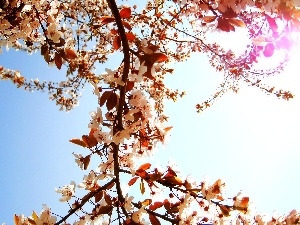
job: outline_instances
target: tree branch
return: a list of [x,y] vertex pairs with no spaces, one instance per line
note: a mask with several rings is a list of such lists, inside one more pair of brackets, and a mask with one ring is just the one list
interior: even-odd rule
[[62,219],[55,223],[55,225],[58,225],[65,221],[66,221],[67,217],[68,218],[78,210],[88,201],[97,194],[101,191],[106,189],[109,186],[116,181],[116,178],[114,178],[103,186],[99,187],[96,191],[90,192],[83,197],[80,204],[75,207],[76,208],[71,209],[67,215],[62,218]]

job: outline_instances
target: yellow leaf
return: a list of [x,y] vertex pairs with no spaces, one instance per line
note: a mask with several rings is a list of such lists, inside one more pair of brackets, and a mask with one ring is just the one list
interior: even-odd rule
[[37,214],[36,215],[35,211],[33,211],[31,217],[32,215],[32,217],[35,221],[39,218]]

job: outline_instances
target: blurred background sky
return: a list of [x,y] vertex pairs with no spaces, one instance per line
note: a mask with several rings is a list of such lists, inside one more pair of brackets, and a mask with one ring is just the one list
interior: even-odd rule
[[[255,205],[258,211],[270,214],[275,210],[280,214],[289,213],[293,208],[300,209],[299,151],[300,147],[299,129],[300,125],[299,56],[295,54],[286,72],[278,76],[268,78],[265,83],[292,91],[297,97],[287,102],[265,94],[253,87],[242,86],[238,94],[228,92],[210,108],[197,115],[194,104],[204,101],[211,96],[222,79],[222,74],[218,74],[210,66],[206,57],[202,55],[193,55],[187,62],[174,65],[175,74],[166,76],[166,82],[172,87],[187,91],[187,95],[176,103],[166,102],[166,114],[170,117],[169,124],[173,126],[167,145],[159,151],[154,159],[155,163],[165,165],[171,157],[182,171],[182,176],[191,175],[199,181],[207,179],[213,182],[219,178],[225,180],[228,196],[232,197],[241,190]],[[49,205],[53,212],[63,216],[68,210],[67,204],[58,202],[60,195],[54,192],[54,188],[68,184],[72,180],[79,184],[84,174],[75,163],[72,153],[88,153],[85,149],[72,144],[68,140],[88,133],[89,113],[97,108],[97,100],[92,94],[92,88],[88,84],[81,97],[79,106],[67,113],[59,110],[55,103],[51,102],[47,93],[29,92],[17,88],[10,82],[0,81],[0,152],[0,223],[13,224],[13,213],[31,215],[32,209],[40,213],[43,204]],[[9,68],[19,70],[27,77],[51,80],[64,75],[55,68],[49,68],[39,53],[30,56],[13,50],[0,55],[0,65]],[[112,62],[99,69],[99,74],[105,67],[114,69],[117,64]]]

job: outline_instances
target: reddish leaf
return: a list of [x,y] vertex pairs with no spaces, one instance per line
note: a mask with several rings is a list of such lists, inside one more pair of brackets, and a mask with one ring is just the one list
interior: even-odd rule
[[176,171],[174,171],[169,167],[166,175],[164,175],[164,178],[177,176],[178,175],[174,172]]
[[159,208],[163,206],[164,204],[161,202],[155,202],[155,203],[149,206],[149,210],[154,211]]
[[47,51],[44,55],[44,60],[49,64],[51,58],[50,57],[49,51]]
[[56,66],[60,71],[62,64],[62,59],[61,55],[56,52],[55,54],[54,61]]
[[68,59],[73,59],[77,58],[77,56],[74,50],[67,48],[65,50],[65,54]]
[[209,23],[215,21],[215,19],[218,17],[214,16],[205,16],[201,19],[206,23]]
[[149,147],[149,143],[150,143],[148,139],[144,138],[141,137],[140,139],[140,143],[142,147]]
[[142,165],[137,169],[140,170],[146,170],[150,168],[151,166],[151,164],[150,163],[146,163]]
[[88,148],[91,148],[97,145],[98,141],[96,139],[92,134],[92,136],[88,135],[90,136],[86,135],[84,135],[83,134],[82,139],[85,143]]
[[121,9],[119,13],[120,13],[121,18],[127,18],[131,17],[131,8],[130,7],[126,7],[122,9]]
[[108,111],[112,110],[117,104],[118,100],[118,97],[116,93],[112,92],[109,96],[106,102],[106,106]]
[[159,63],[163,62],[169,58],[164,54],[162,53],[151,53],[153,54],[149,54],[145,55],[145,57],[146,61],[150,63],[151,65],[152,63],[151,68],[153,64],[157,62]]
[[226,32],[235,31],[235,30],[234,26],[229,23],[229,20],[221,17],[218,19],[218,23],[217,28],[221,30]]
[[105,103],[110,95],[111,95],[112,91],[106,91],[101,95],[99,103],[100,107],[102,107]]
[[145,178],[149,175],[148,174],[145,170],[136,170],[136,175],[140,176],[141,178]]
[[263,53],[265,57],[271,57],[274,53],[275,48],[273,44],[271,43],[270,43],[266,45],[264,49]]
[[163,178],[164,183],[168,183],[167,184],[176,186],[177,185],[181,185],[184,183],[177,177],[166,177],[168,178]]
[[111,29],[110,32],[114,35],[118,34],[118,30],[114,29]]
[[127,22],[126,21],[122,21],[123,26],[129,30],[133,30],[132,29],[131,25]]
[[127,81],[126,86],[126,92],[131,91],[133,89],[135,82],[133,81]]
[[152,43],[148,43],[147,49],[148,47],[152,52],[156,52],[159,48],[159,46],[151,44]]
[[139,177],[133,177],[128,183],[129,186],[131,186],[136,182]]
[[152,181],[156,181],[160,179],[161,178],[161,174],[157,173],[152,174],[150,176],[150,180]]
[[83,147],[87,147],[86,143],[82,140],[77,138],[75,139],[68,140],[71,141],[69,142],[82,146]]
[[149,219],[152,225],[161,225],[161,224],[157,217],[151,214],[149,214]]
[[87,169],[90,162],[90,157],[92,156],[89,155],[83,158],[84,171],[85,170]]
[[113,47],[116,51],[117,50],[121,47],[121,39],[119,35],[115,36],[115,37],[113,41]]
[[41,55],[45,55],[48,51],[49,53],[49,49],[47,44],[45,44],[41,46]]
[[276,22],[275,19],[266,14],[265,15],[267,20],[272,31],[275,32],[277,31],[278,27]]
[[100,214],[110,214],[112,212],[113,206],[109,205],[104,205],[106,206],[103,206],[99,208],[98,209],[97,213]]
[[247,207],[249,202],[249,197],[243,197],[241,201],[241,207]]
[[114,17],[107,16],[103,16],[105,17],[100,18],[101,23],[103,24],[107,24],[115,21]]
[[219,206],[221,210],[223,215],[227,217],[230,215],[230,207],[228,206],[223,205],[219,205]]
[[237,17],[237,13],[230,7],[227,7],[227,10],[224,12],[222,12],[223,17],[228,18],[236,18]]
[[100,201],[103,197],[103,191],[101,191],[94,196],[95,197],[95,201],[96,203]]
[[127,34],[126,32],[126,36],[128,40],[129,41],[133,41],[137,38],[135,36],[132,32],[128,32]]
[[229,18],[228,20],[230,24],[238,27],[245,27],[246,26],[244,22],[241,20],[234,18]]
[[112,201],[110,195],[108,195],[105,191],[104,194],[104,198],[107,204],[110,205],[112,204]]

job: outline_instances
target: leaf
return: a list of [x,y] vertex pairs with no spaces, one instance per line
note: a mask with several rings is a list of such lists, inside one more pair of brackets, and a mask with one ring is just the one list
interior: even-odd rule
[[31,216],[32,216],[33,219],[36,220],[39,218],[35,211],[33,211]]
[[83,147],[87,147],[86,143],[82,140],[77,138],[69,140],[70,142],[81,146]]
[[249,202],[249,197],[243,197],[241,200],[241,205],[240,203],[241,207],[247,207]]
[[68,59],[73,59],[77,58],[77,56],[74,50],[70,49],[71,48],[66,48],[65,50],[65,54]]
[[145,192],[145,188],[143,180],[141,180],[140,187],[141,194],[144,194]]
[[161,224],[157,217],[149,213],[148,216],[149,214],[149,219],[152,225],[161,225]]
[[200,9],[205,11],[209,10],[209,8],[208,4],[200,3],[198,6]]
[[60,71],[62,64],[62,59],[61,55],[56,52],[55,54],[54,61],[56,66]]
[[113,47],[116,51],[117,50],[121,47],[121,39],[119,35],[116,35],[113,41]]
[[133,30],[132,29],[131,25],[127,22],[126,21],[122,21],[123,26],[129,30]]
[[146,164],[142,164],[138,169],[139,170],[146,170],[150,168],[151,166],[151,164],[149,163],[144,163]]
[[47,44],[45,44],[41,46],[41,55],[44,55],[49,52],[49,49]]
[[173,128],[173,126],[170,126],[163,129],[165,130],[163,131],[167,132]]
[[227,7],[227,10],[224,12],[222,12],[223,17],[228,18],[236,18],[237,17],[237,13],[230,7]]
[[128,183],[129,186],[131,186],[136,182],[139,177],[134,177],[131,179],[130,180]]
[[90,162],[90,157],[92,156],[89,155],[83,158],[84,171],[85,170],[87,169]]
[[136,37],[135,36],[132,32],[127,32],[129,33],[126,33],[127,40],[133,42],[131,41],[135,41]]
[[151,67],[154,63],[158,62],[156,63],[160,63],[165,61],[169,58],[163,53],[151,53],[153,54],[149,54],[145,55],[145,57],[146,61],[152,64]]
[[86,146],[89,148],[91,148],[97,145],[98,143],[97,139],[92,135],[83,135],[82,138],[83,142],[85,142]]
[[115,18],[113,17],[107,16],[103,16],[105,17],[100,18],[100,22],[103,24],[107,24],[115,21]]
[[246,26],[244,22],[241,20],[234,18],[229,18],[228,20],[230,24],[238,27],[245,27]]
[[218,17],[214,16],[205,16],[201,19],[206,23],[209,23],[215,21],[215,19]]
[[273,44],[271,43],[270,43],[266,45],[264,49],[263,53],[265,57],[271,57],[274,53],[275,48]]
[[227,217],[230,216],[230,208],[227,206],[223,205],[219,205],[219,206],[221,210],[223,215]]
[[153,199],[145,199],[142,203],[143,206],[147,206],[151,204],[152,200]]
[[19,215],[18,217],[15,213],[14,218],[14,224],[17,225],[19,224]]
[[229,23],[229,20],[221,17],[218,19],[218,23],[217,28],[221,30],[226,32],[235,31],[235,30],[234,26]]
[[269,16],[270,15],[265,14],[265,16],[267,20],[267,22],[268,22],[270,27],[273,32],[276,32],[278,28],[278,26],[275,20],[276,19]]
[[133,81],[127,81],[126,86],[126,92],[130,91],[134,88],[135,82]]
[[49,51],[47,51],[44,55],[44,60],[49,64],[51,58],[50,57]]
[[109,205],[104,205],[106,206],[103,206],[99,208],[98,209],[97,213],[100,214],[110,214],[112,212],[113,206]]
[[130,18],[131,16],[131,8],[129,7],[124,7],[126,8],[122,8],[119,13],[120,13],[121,18]]
[[110,95],[111,95],[112,91],[105,91],[101,96],[99,102],[100,107],[102,107],[107,100]]
[[107,204],[110,205],[112,204],[112,201],[110,195],[108,195],[105,191],[104,194],[104,198]]
[[149,209],[152,211],[154,211],[159,208],[163,206],[164,204],[161,202],[155,202],[155,203],[149,206]]
[[167,178],[163,178],[163,181],[168,184],[171,185],[175,185],[173,186],[177,185],[181,185],[184,183],[177,177],[165,177]]
[[109,96],[106,102],[106,106],[108,111],[112,110],[117,104],[118,100],[118,97],[116,93],[112,92]]
[[99,202],[103,197],[103,191],[101,191],[94,196],[95,198],[95,203]]
[[148,175],[148,173],[144,170],[136,170],[136,173],[134,173],[142,178],[146,178]]

